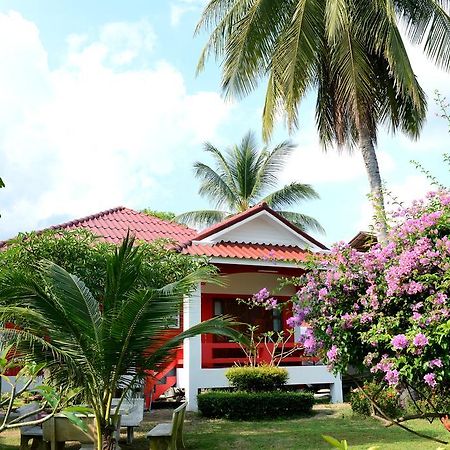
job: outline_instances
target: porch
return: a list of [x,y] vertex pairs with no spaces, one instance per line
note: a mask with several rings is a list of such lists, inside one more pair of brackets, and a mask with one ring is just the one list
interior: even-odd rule
[[[286,322],[289,312],[285,311],[280,314],[260,308],[249,309],[247,305],[237,302],[236,298],[247,299],[263,287],[272,290],[279,285],[278,280],[282,275],[294,274],[286,268],[238,267],[221,267],[226,286],[200,285],[193,295],[185,301],[183,315],[183,325],[185,329],[219,314],[229,314],[246,323],[257,325],[261,332],[272,330],[277,331],[286,330]],[[237,363],[244,364],[248,363],[246,356],[238,344],[231,342],[224,338],[207,335],[185,340],[183,347],[183,366],[176,369],[177,387],[184,388],[190,411],[197,411],[197,395],[200,389],[229,387],[225,374],[227,369]],[[329,384],[332,403],[342,402],[342,385],[340,376],[335,376],[315,357],[305,356],[300,348],[282,361],[281,366],[286,368],[289,374],[288,385],[297,386]],[[273,346],[260,345],[258,352],[258,362],[269,362]],[[276,296],[286,300],[295,292],[293,287],[286,287]],[[295,349],[294,335],[286,345],[286,350]],[[297,328],[295,335],[299,333]]]

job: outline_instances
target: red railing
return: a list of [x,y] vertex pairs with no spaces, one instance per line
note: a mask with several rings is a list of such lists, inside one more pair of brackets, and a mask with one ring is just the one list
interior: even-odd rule
[[[207,368],[230,367],[236,364],[240,364],[244,365],[249,363],[248,359],[243,351],[238,344],[226,342],[202,342],[202,367]],[[292,342],[286,344],[284,349],[285,353],[290,351],[297,347],[299,348],[287,357],[282,359],[281,365],[292,366],[315,365],[319,362],[319,357],[309,356],[305,356],[303,349]],[[271,353],[273,350],[273,344],[259,344],[258,351],[257,363],[269,363],[271,359]]]

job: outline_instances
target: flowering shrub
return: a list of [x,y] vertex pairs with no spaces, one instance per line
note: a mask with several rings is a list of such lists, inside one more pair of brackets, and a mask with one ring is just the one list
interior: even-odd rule
[[399,404],[399,396],[395,389],[391,387],[384,388],[376,383],[367,383],[361,388],[355,389],[351,392],[350,399],[351,407],[353,412],[366,416],[372,415],[372,406],[369,398],[373,398],[383,411],[387,415],[392,418],[399,417],[402,411]]
[[300,324],[306,320],[311,327],[310,332],[302,337],[305,347],[311,352],[320,351],[328,364],[336,371],[345,371],[349,365],[367,370],[393,387],[401,383],[414,386],[419,392],[447,391],[450,386],[450,251],[450,194],[447,190],[431,193],[422,201],[416,201],[411,207],[399,210],[394,216],[386,245],[374,245],[367,253],[361,253],[345,244],[336,245],[329,254],[316,257],[310,262],[310,270],[296,284],[302,286],[294,298],[293,316],[289,323],[293,326]]

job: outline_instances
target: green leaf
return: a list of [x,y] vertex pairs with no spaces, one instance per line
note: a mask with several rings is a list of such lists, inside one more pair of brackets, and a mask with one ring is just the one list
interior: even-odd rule
[[73,424],[85,432],[88,432],[88,427],[86,421],[82,420],[82,417],[79,416],[75,413],[70,411],[64,410],[60,412],[63,415]]
[[324,440],[334,447],[343,450],[347,450],[348,448],[347,441],[344,440],[340,441],[339,441],[331,436],[327,435],[321,435]]

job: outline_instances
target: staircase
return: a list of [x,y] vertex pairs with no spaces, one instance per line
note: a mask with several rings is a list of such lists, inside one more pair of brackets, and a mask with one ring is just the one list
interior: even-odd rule
[[169,363],[159,372],[149,371],[147,376],[144,390],[145,404],[145,409],[150,409],[151,403],[155,401],[170,388],[176,386],[176,368],[178,364],[178,358],[176,358]]

